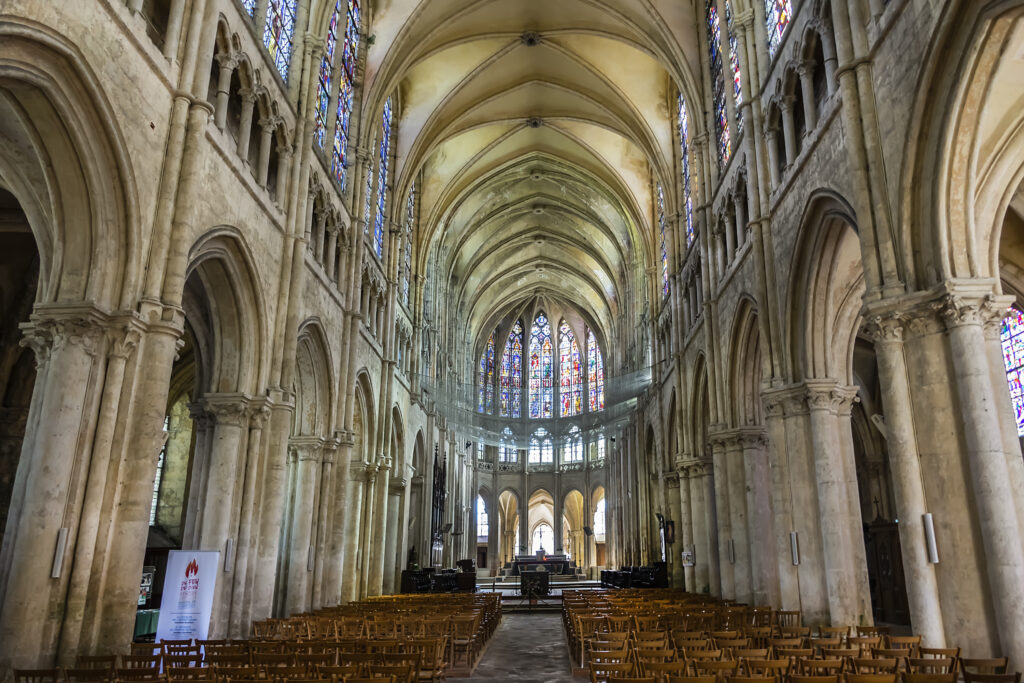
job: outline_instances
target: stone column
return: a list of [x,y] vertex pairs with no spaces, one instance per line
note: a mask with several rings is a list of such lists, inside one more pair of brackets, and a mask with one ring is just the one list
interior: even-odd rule
[[329,561],[331,529],[331,511],[333,507],[336,484],[334,473],[334,466],[338,444],[337,440],[327,440],[322,450],[321,465],[319,474],[317,503],[315,507],[314,532],[313,542],[314,548],[314,564],[312,582],[311,609],[316,610],[337,604],[336,596],[330,595],[326,583],[327,565]]
[[215,124],[220,131],[224,131],[229,100],[231,76],[237,64],[237,59],[232,55],[222,53],[215,56],[215,60],[218,64],[218,80],[215,107]]
[[389,482],[387,501],[387,535],[385,545],[384,561],[383,590],[384,594],[391,594],[396,592],[396,575],[397,561],[399,554],[399,537],[401,533],[400,522],[400,513],[405,484],[405,479],[394,479]]
[[323,441],[316,437],[293,437],[289,444],[289,455],[296,469],[294,484],[294,496],[291,513],[291,547],[289,551],[285,607],[285,615],[307,611],[309,607],[309,586],[310,572],[309,561],[312,538],[314,500],[316,496],[317,478],[323,447]]
[[[6,587],[0,612],[0,669],[50,666],[55,658],[61,624],[60,613],[72,568],[70,563],[76,540],[75,478],[83,476],[89,457],[88,437],[82,443],[82,434],[90,434],[97,393],[92,387],[98,372],[102,372],[103,329],[95,319],[44,319],[27,324],[25,344],[35,350],[37,365],[36,381],[12,497],[3,547],[2,582]],[[59,581],[50,578],[61,528],[66,530],[67,542],[61,559],[64,563]]]
[[666,489],[666,516],[674,522],[675,532],[675,540],[672,546],[665,546],[671,571],[671,582],[673,586],[678,588],[683,585],[684,577],[680,554],[683,537],[683,527],[679,513],[681,508],[680,497],[680,481],[678,473],[672,472],[665,475],[664,482]]
[[[227,573],[233,572],[232,558],[227,553],[228,538],[235,544],[234,555],[238,551],[233,522],[238,499],[236,488],[240,458],[246,447],[249,418],[248,396],[236,393],[206,394],[203,400],[206,409],[216,419],[205,476],[204,489],[207,493],[202,501],[203,513],[199,534],[198,548],[221,551],[220,571]],[[217,581],[210,630],[212,637],[219,638],[227,634],[232,593],[231,579],[223,578]]]
[[817,126],[816,98],[813,83],[813,75],[814,61],[807,60],[799,63],[797,67],[798,74],[801,86],[802,102],[806,127],[806,131],[813,131]]
[[387,523],[388,519],[388,488],[391,466],[391,458],[386,458],[380,466],[376,484],[376,505],[373,519],[375,526],[372,537],[371,572],[368,583],[368,595],[376,596],[381,594],[383,585],[385,558],[385,546],[388,537],[394,533],[393,529],[389,530]]
[[737,598],[734,565],[730,560],[729,543],[732,538],[730,503],[729,474],[727,467],[727,455],[724,441],[718,437],[711,440],[713,476],[712,483],[714,488],[711,498],[714,502],[715,518],[709,522],[708,528],[717,530],[717,548],[708,548],[713,552],[717,552],[720,578],[721,597],[731,599]]
[[787,404],[802,404],[804,393],[801,388],[797,394],[791,388],[762,393],[768,442],[766,453],[770,496],[773,548],[772,559],[776,565],[776,574],[778,581],[778,599],[772,605],[784,610],[800,609],[801,599],[798,567],[793,564],[790,533],[796,530],[793,521],[793,501],[790,495],[790,470],[785,417]]
[[830,617],[833,624],[867,623],[872,617],[861,612],[862,594],[868,587],[859,585],[854,562],[856,555],[853,543],[861,543],[859,521],[851,519],[848,497],[847,482],[840,442],[838,413],[842,402],[851,399],[855,390],[841,386],[833,380],[809,380],[806,384],[815,467],[818,508]]
[[261,187],[266,187],[268,178],[270,155],[273,142],[273,135],[278,126],[282,123],[283,119],[278,116],[269,116],[260,118],[259,123],[261,134],[257,170],[256,176],[257,182]]
[[765,142],[767,149],[769,165],[769,172],[772,189],[778,187],[780,180],[780,161],[778,158],[777,143],[778,127],[769,127],[765,129]]
[[361,567],[359,592],[358,598],[366,598],[369,594],[369,588],[374,568],[373,560],[374,544],[378,541],[373,532],[376,526],[375,516],[379,516],[379,509],[376,496],[378,465],[368,464],[365,468],[365,485],[363,493],[363,517],[361,521],[360,544],[360,563]]
[[782,114],[784,139],[787,159],[786,160],[788,166],[794,163],[798,153],[797,148],[795,125],[793,115],[793,107],[795,103],[795,97],[790,94],[782,98],[781,108]]
[[366,469],[361,460],[350,464],[347,511],[344,518],[345,527],[344,540],[344,570],[341,577],[341,590],[343,602],[351,602],[359,599],[360,595],[362,561],[366,550],[361,545],[362,514]]
[[750,484],[746,481],[744,462],[744,450],[741,440],[741,433],[732,433],[725,443],[729,506],[731,537],[731,553],[733,565],[735,597],[738,602],[750,604],[753,597],[751,554],[748,530],[747,497],[747,489]]
[[747,515],[754,604],[775,606],[780,602],[778,571],[776,560],[775,531],[773,527],[774,512],[771,497],[772,489],[766,452],[767,444],[762,428],[745,429],[739,440],[743,451],[743,463],[745,471]]
[[243,88],[238,92],[242,98],[242,105],[240,117],[239,131],[239,135],[236,148],[236,152],[239,156],[244,164],[248,164],[248,154],[254,108],[257,97],[257,90],[249,88]]
[[999,324],[1013,297],[973,297],[956,293],[945,296],[940,310],[947,327],[957,393],[962,411],[967,460],[987,562],[988,577],[1002,650],[1017,668],[1024,664],[1024,620],[1019,612],[1024,602],[1024,548],[1004,449],[997,402],[986,355],[981,351],[986,348],[983,326]]
[[338,444],[337,461],[333,468],[334,490],[333,498],[328,511],[330,532],[329,548],[325,565],[323,597],[325,606],[332,606],[342,603],[345,599],[342,591],[343,582],[348,583],[350,578],[344,571],[347,559],[346,550],[346,536],[348,532],[348,522],[353,513],[350,503],[351,497],[349,477],[349,466],[354,440],[350,432],[342,430],[335,432]]
[[870,317],[865,330],[873,342],[879,369],[879,382],[885,414],[885,433],[897,518],[904,521],[899,525],[900,545],[911,627],[932,647],[945,647],[945,633],[942,627],[942,612],[934,566],[928,562],[928,551],[918,523],[928,511],[913,418],[909,379],[903,354],[903,326],[899,315]]

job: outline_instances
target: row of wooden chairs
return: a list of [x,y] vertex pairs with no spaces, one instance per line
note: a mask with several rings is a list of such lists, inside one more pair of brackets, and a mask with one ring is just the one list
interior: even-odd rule
[[[335,667],[331,670],[309,671],[304,669],[292,675],[283,670],[275,670],[274,675],[267,677],[220,676],[209,669],[194,670],[192,677],[182,679],[174,678],[166,679],[158,672],[140,669],[116,669],[112,671],[101,669],[82,669],[66,668],[39,670],[15,669],[14,674],[16,683],[160,683],[165,680],[195,683],[321,683],[328,681],[335,683],[342,681],[349,683],[412,683],[418,679],[409,667],[352,665]],[[232,674],[244,673],[233,669]]]
[[[590,668],[590,683],[777,683],[779,679],[773,677],[753,676],[679,675],[671,665],[656,666],[644,672],[634,663],[611,663],[607,664],[591,663]],[[782,679],[783,683],[960,683],[957,674],[919,674],[904,672],[900,674],[850,674],[808,675],[788,674]],[[1021,673],[1009,674],[976,674],[965,672],[962,683],[1021,683]]]

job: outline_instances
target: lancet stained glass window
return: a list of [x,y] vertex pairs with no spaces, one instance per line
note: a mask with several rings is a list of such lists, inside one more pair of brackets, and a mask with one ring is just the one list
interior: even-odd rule
[[663,295],[669,294],[669,262],[666,237],[666,230],[664,210],[664,196],[661,184],[659,183],[656,190],[656,200],[657,204],[656,208],[660,239],[660,247],[662,266],[662,291]]
[[242,0],[243,7],[245,8],[246,12],[250,17],[254,16],[257,2],[254,0]]
[[538,428],[531,437],[528,458],[528,463],[541,464],[553,463],[553,441],[550,433],[545,428]]
[[529,370],[529,418],[552,418],[553,390],[553,348],[551,328],[546,316],[542,313],[537,316],[531,329],[529,352],[530,363]]
[[327,36],[323,55],[321,59],[318,77],[318,88],[314,119],[314,140],[320,149],[324,148],[334,63],[334,57],[337,40],[337,26],[342,0],[338,0],[332,13],[328,28]]
[[482,413],[493,414],[494,384],[495,338],[493,332],[489,338],[480,360],[480,366],[478,374],[478,412]]
[[561,417],[578,415],[582,410],[582,400],[583,372],[580,348],[569,325],[563,320],[559,329],[559,360]]
[[503,355],[500,376],[500,415],[504,417],[519,418],[521,414],[522,360],[523,340],[523,326],[518,320],[513,326],[505,345]]
[[730,63],[733,79],[736,122],[738,133],[743,130],[743,123],[741,107],[742,97],[742,76],[739,58],[739,46],[733,22],[733,16],[729,0],[724,1],[729,46],[730,50]]
[[792,18],[793,12],[791,0],[765,0],[765,12],[769,55],[773,58],[777,51],[787,28]]
[[348,140],[350,120],[353,109],[354,93],[354,77],[359,45],[360,12],[358,0],[347,0],[347,8],[346,25],[343,43],[341,68],[331,166],[333,174],[342,188],[346,185],[348,161]]
[[710,60],[710,72],[712,88],[712,111],[715,123],[719,163],[720,167],[725,167],[731,156],[731,138],[728,119],[721,47],[720,24],[716,9],[715,0],[706,0],[706,21]]
[[1015,308],[1011,308],[1008,315],[1003,319],[1001,331],[1001,342],[1008,385],[1015,416],[1019,436],[1024,436],[1024,314]]
[[583,458],[583,444],[580,427],[574,424],[565,439],[563,449],[563,462],[571,463],[582,462]]
[[489,518],[485,502],[483,497],[478,495],[477,500],[477,537],[484,537],[488,536]]
[[681,163],[683,180],[684,210],[686,225],[686,242],[687,248],[693,243],[694,235],[692,208],[691,179],[690,171],[688,143],[689,127],[688,112],[684,96],[680,94],[678,100],[678,122],[681,151]]
[[499,462],[510,463],[518,462],[518,450],[514,442],[512,431],[509,427],[505,427],[502,432],[499,442]]
[[605,406],[604,389],[604,374],[603,361],[598,343],[593,331],[588,329],[587,334],[588,389],[589,393],[589,408],[592,413],[603,410]]
[[[415,214],[415,199],[416,187],[414,182],[410,188],[406,206],[403,259],[401,271],[401,282],[402,302],[409,305],[409,293],[411,273],[412,242]],[[493,413],[493,394],[490,407],[487,413]],[[492,367],[493,365],[493,353],[492,355]]]
[[392,128],[392,104],[390,96],[384,106],[381,124],[381,138],[379,148],[376,211],[374,222],[374,248],[378,257],[382,259],[384,235],[385,215],[388,191],[387,185],[390,143]]
[[[374,179],[373,166],[372,162],[367,164],[366,177],[366,182],[364,202],[364,214],[363,218],[364,224],[364,234],[369,234],[369,224],[371,213],[372,201],[374,185],[373,184]],[[376,145],[376,138],[374,138],[371,148]]]
[[282,78],[287,82],[292,54],[295,19],[296,0],[269,0],[267,7],[266,22],[264,27],[263,40],[265,46],[269,51],[274,63]]

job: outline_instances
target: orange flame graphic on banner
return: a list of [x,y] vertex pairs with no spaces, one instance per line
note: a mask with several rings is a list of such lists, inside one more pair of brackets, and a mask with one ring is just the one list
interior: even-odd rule
[[198,566],[197,562],[195,558],[193,558],[190,563],[186,566],[185,571],[185,577],[188,578],[194,575],[198,575]]

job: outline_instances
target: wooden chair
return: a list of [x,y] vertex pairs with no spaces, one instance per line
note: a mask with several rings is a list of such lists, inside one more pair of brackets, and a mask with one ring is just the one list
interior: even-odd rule
[[588,651],[589,657],[589,661],[593,663],[623,663],[631,661],[632,657],[632,652],[630,648],[626,647],[619,649],[610,649],[606,650],[600,649],[592,649]]
[[982,674],[1004,674],[1007,672],[1008,660],[1007,656],[999,658],[961,658],[960,665],[963,673]]
[[959,661],[961,654],[961,648],[937,648],[919,647],[919,655],[921,658],[936,657],[948,657],[953,659]]
[[158,656],[163,653],[162,645],[155,643],[130,643],[130,655]]
[[703,650],[701,651],[687,651],[684,653],[686,658],[692,662],[719,661],[722,659],[723,654],[723,650]]
[[963,675],[964,683],[1021,683],[1022,672],[992,674],[974,673],[964,670]]
[[815,650],[819,654],[825,649],[837,649],[842,646],[842,642],[841,638],[835,637],[824,638],[823,636],[818,638],[810,638],[807,642],[807,646]]
[[735,660],[715,661],[717,660],[707,660],[703,661],[695,661],[692,663],[695,675],[713,675],[719,681],[723,681],[737,673],[739,666],[739,662]]
[[837,675],[804,675],[790,674],[787,679],[787,683],[839,683],[841,677]]
[[256,667],[248,666],[234,666],[228,667],[216,666],[212,668],[217,678],[221,680],[228,679],[250,678],[255,679],[259,677],[260,671]]
[[75,669],[105,669],[111,672],[116,667],[117,661],[117,655],[111,655],[107,656],[99,655],[81,655],[76,658]]
[[857,647],[860,651],[860,656],[870,656],[872,649],[881,647],[882,641],[882,636],[850,636],[847,640],[848,647]]
[[666,677],[677,676],[684,676],[687,674],[689,665],[687,661],[669,661],[667,662],[650,662],[643,665],[644,674],[651,677],[660,683],[664,683]]
[[629,662],[628,663],[608,664],[603,664],[591,663],[589,669],[590,679],[591,683],[608,683],[612,677],[624,677],[633,673],[635,667],[633,663]]
[[897,676],[895,673],[889,674],[855,674],[847,673],[845,676],[845,683],[897,683]]
[[800,610],[779,610],[775,612],[776,624],[779,628],[794,627],[801,626],[802,622]]
[[291,653],[269,652],[254,652],[252,658],[252,662],[255,666],[266,669],[266,668],[289,667],[294,665],[294,657]]
[[829,626],[819,625],[818,630],[819,636],[825,638],[833,638],[837,637],[841,640],[844,640],[850,636],[851,631],[851,627],[847,626]]
[[610,677],[607,683],[657,683],[656,679],[652,677]]
[[677,676],[670,675],[666,676],[666,683],[717,683],[717,680],[715,676]]
[[924,673],[902,672],[901,677],[903,683],[956,683],[958,677],[955,672],[944,674],[930,674]]
[[479,617],[469,616],[471,617],[452,617],[451,648],[452,653],[451,662],[453,666],[458,660],[458,652],[464,652],[467,667],[472,667],[479,644],[478,635]]
[[663,648],[659,649],[637,649],[634,654],[634,658],[642,675],[646,675],[646,665],[653,663],[667,663],[675,660],[675,650],[670,648]]
[[158,655],[154,656],[148,655],[127,655],[121,657],[122,668],[129,669],[133,669],[137,668],[142,669],[159,669],[162,661],[162,657]]
[[800,661],[800,670],[802,675],[822,676],[825,675],[840,675],[845,669],[844,660],[840,659],[808,659]]
[[911,657],[907,659],[907,670],[912,673],[931,674],[947,674],[956,672],[956,659],[949,657],[938,657],[916,658]]
[[62,683],[63,677],[60,669],[14,669],[14,679],[16,683]]
[[757,649],[738,649],[733,651],[732,654],[733,658],[745,662],[751,660],[768,660],[771,651],[767,648],[759,648]]
[[414,671],[411,666],[405,665],[383,664],[377,664],[369,666],[369,676],[372,678],[390,677],[399,683],[412,683],[413,679]]
[[729,683],[775,683],[776,679],[771,676],[733,676],[729,679]]
[[782,683],[790,671],[790,662],[787,660],[744,660],[744,667],[747,673],[748,677],[772,678],[778,683]]
[[169,654],[164,656],[164,663],[166,668],[178,668],[199,667],[202,663],[202,656],[197,654],[191,655],[173,655]]
[[323,680],[347,680],[360,675],[363,671],[364,667],[356,664],[341,666],[329,666],[321,667],[318,671],[319,677]]
[[887,636],[890,632],[890,628],[882,626],[856,626],[858,636]]
[[280,680],[295,680],[304,679],[309,676],[309,671],[306,667],[300,666],[278,666],[267,669],[267,678],[274,678]]
[[892,658],[879,658],[854,658],[853,663],[854,673],[864,675],[871,675],[896,674],[899,669],[899,660]]
[[169,682],[178,681],[186,681],[198,683],[214,683],[216,680],[215,670],[207,667],[166,667],[165,674]]
[[907,652],[906,656],[911,657],[917,657],[922,637],[918,636],[887,636],[886,640],[888,649],[901,649]]
[[223,668],[231,668],[248,667],[252,664],[249,654],[221,654],[208,654],[205,658],[205,662],[208,667]]
[[68,668],[63,670],[63,675],[65,683],[109,683],[112,679],[114,674],[113,669],[97,668]]
[[138,667],[134,668],[119,668],[115,669],[115,681],[126,683],[130,682],[134,683],[154,681],[161,681],[162,679],[159,668],[155,667]]

